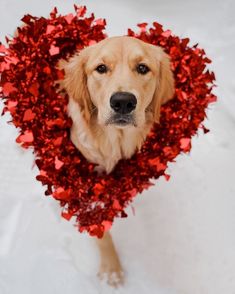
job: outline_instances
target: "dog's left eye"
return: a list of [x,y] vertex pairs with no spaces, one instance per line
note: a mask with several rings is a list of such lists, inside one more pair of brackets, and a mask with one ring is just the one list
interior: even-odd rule
[[150,70],[148,66],[144,64],[138,64],[136,68],[136,69],[138,73],[143,75],[147,74]]
[[102,74],[106,73],[108,70],[107,66],[104,64],[100,64],[102,65],[97,66],[95,70],[99,73]]

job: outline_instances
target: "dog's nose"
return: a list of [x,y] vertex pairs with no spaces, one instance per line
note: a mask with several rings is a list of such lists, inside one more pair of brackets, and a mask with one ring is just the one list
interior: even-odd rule
[[110,101],[110,105],[112,109],[116,112],[120,114],[127,114],[129,113],[136,108],[137,101],[136,97],[132,93],[124,92],[117,92],[111,96]]

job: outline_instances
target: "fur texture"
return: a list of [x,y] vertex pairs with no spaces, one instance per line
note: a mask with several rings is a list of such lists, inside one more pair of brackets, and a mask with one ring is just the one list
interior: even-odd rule
[[[168,55],[159,47],[148,44],[131,37],[113,37],[102,41],[97,44],[82,50],[79,55],[76,55],[63,65],[65,72],[65,78],[62,86],[65,88],[69,96],[69,102],[68,111],[73,121],[73,125],[71,131],[71,140],[75,145],[89,161],[96,163],[104,170],[108,173],[112,171],[118,161],[122,158],[130,158],[136,150],[140,149],[153,123],[159,121],[160,112],[160,108],[162,104],[167,102],[173,96],[174,88],[174,82]],[[123,127],[119,125],[107,123],[114,114],[110,106],[110,98],[112,94],[119,91],[124,91],[134,94],[137,100],[137,104],[133,114],[135,123]],[[144,64],[148,66],[149,72],[143,76],[136,71],[137,64]],[[108,72],[104,74],[100,74],[96,70],[100,64],[104,64],[108,67]]]

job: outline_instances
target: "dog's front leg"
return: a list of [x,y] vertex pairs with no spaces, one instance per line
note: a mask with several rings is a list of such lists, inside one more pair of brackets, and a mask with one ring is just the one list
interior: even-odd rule
[[123,271],[119,258],[112,240],[112,238],[110,233],[106,232],[103,237],[102,239],[97,239],[97,243],[99,248],[100,256],[100,268],[98,273],[98,277],[103,280],[104,279],[106,279],[108,284],[114,287],[118,287],[119,285],[123,284],[124,279],[123,275]]

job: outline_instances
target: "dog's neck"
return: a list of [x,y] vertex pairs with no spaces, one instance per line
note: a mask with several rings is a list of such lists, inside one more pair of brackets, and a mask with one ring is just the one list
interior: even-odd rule
[[79,105],[72,99],[70,99],[68,107],[68,115],[72,118],[73,124],[71,131],[71,139],[74,144],[88,161],[95,163],[99,165],[98,170],[103,170],[110,173],[120,159],[124,158],[126,159],[131,157],[137,150],[141,148],[142,144],[150,130],[151,125],[147,124],[144,128],[139,128],[132,126],[123,129],[119,129],[113,125],[110,125],[103,127],[96,123],[96,118],[91,118],[91,122],[87,123],[82,114]]

